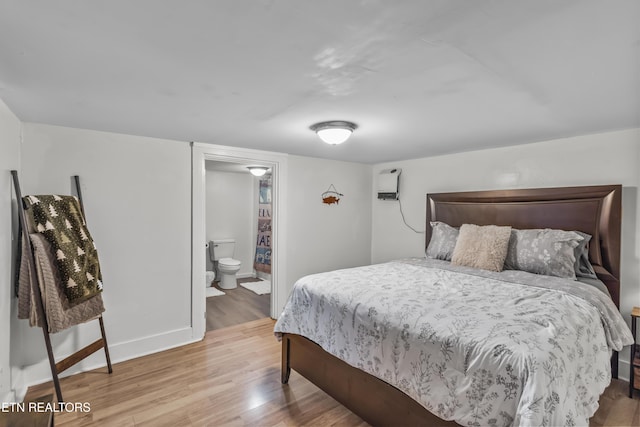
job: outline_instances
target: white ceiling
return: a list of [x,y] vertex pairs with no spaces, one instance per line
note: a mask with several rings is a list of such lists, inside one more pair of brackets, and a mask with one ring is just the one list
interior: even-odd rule
[[[472,0],[215,0],[0,0],[0,96],[22,121],[268,150],[317,157],[372,163],[517,144],[640,126],[640,0]],[[327,120],[350,120],[360,125],[350,140],[340,146],[325,146],[309,129],[310,124]]]

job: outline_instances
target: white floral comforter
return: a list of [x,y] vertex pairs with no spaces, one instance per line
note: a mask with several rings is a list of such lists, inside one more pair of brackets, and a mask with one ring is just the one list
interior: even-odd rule
[[495,273],[453,266],[443,260],[413,259],[305,276],[296,283],[289,300],[275,327],[275,333],[293,333],[307,337],[338,358],[399,388],[440,418],[468,426],[520,425],[525,426],[588,425],[588,420],[597,409],[599,396],[610,382],[610,353],[632,343],[630,331],[610,298],[595,288],[578,282],[514,271]]

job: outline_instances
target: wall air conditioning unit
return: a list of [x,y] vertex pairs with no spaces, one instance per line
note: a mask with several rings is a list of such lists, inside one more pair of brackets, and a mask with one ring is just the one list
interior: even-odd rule
[[380,171],[378,179],[378,199],[385,200],[398,200],[399,196],[399,180],[401,172],[401,169],[397,168],[392,169],[387,169]]

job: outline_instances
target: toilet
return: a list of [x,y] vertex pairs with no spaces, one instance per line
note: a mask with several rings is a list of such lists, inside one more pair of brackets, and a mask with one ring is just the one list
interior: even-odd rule
[[235,239],[223,239],[221,240],[213,240],[213,250],[214,260],[217,265],[217,275],[220,281],[218,286],[222,289],[232,289],[237,288],[237,281],[236,274],[240,269],[241,265],[241,261],[232,258],[234,253],[235,245]]
[[213,286],[213,282],[215,279],[215,269],[212,250],[213,246],[213,242],[208,242],[205,246],[205,258],[206,262],[205,263],[206,267],[205,280],[205,287],[209,287]]

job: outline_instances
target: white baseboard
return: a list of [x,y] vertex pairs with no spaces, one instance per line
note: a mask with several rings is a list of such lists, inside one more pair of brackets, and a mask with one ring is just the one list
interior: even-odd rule
[[257,271],[256,273],[256,277],[261,279],[264,280],[271,280],[271,274],[269,273],[264,273],[260,271]]
[[28,386],[24,380],[24,370],[15,367],[11,367],[11,374],[13,390],[12,390],[15,403],[16,402],[22,402],[27,391]]
[[16,395],[14,391],[10,391],[1,396],[0,397],[0,403],[4,402],[6,403],[17,402],[16,397]]
[[[109,343],[109,351],[112,365],[117,363],[155,353],[192,343],[201,340],[193,338],[193,332],[191,326],[180,329],[114,344]],[[44,359],[36,364],[19,368],[12,368],[12,378],[17,379],[14,383],[15,391],[14,397],[20,401],[24,399],[28,387],[50,381],[52,380],[48,359]],[[60,378],[99,368],[106,367],[106,359],[102,349],[60,374]],[[56,361],[61,360],[69,355],[56,355]],[[64,388],[62,392],[64,397]]]
[[255,276],[255,274],[251,273],[239,273],[235,275],[238,279],[249,278],[254,278]]

